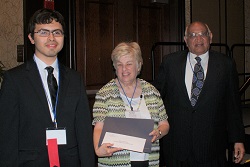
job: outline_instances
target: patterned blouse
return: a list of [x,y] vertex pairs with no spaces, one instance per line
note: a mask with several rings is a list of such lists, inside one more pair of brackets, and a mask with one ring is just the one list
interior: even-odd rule
[[[98,122],[104,122],[106,116],[111,117],[116,117],[125,118],[125,105],[120,95],[119,89],[116,84],[115,79],[113,79],[102,87],[97,93],[95,98],[95,102],[93,108],[93,120],[92,124],[94,125]],[[158,127],[159,122],[167,119],[166,111],[162,100],[158,91],[154,86],[142,79],[140,79],[142,89],[142,93],[145,100],[146,105],[150,113],[151,117],[154,121],[154,130]],[[123,150],[114,153],[111,157],[104,157],[98,158],[98,167],[130,167],[130,150]],[[159,144],[159,140],[156,140],[152,145],[151,152],[149,155],[149,167],[159,167],[159,153],[160,149]]]

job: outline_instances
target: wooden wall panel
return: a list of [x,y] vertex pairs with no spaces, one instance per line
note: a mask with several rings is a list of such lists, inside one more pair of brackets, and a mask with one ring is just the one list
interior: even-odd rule
[[91,3],[86,3],[86,85],[89,86],[103,85],[107,83],[110,79],[114,77],[112,65],[110,56],[114,45],[114,4],[98,3],[93,3],[89,2]]
[[[85,84],[89,94],[93,94],[97,91],[110,80],[114,78],[115,76],[110,56],[112,51],[117,44],[124,41],[137,41],[141,47],[144,63],[141,76],[140,77],[148,81],[152,81],[152,69],[151,48],[155,42],[164,41],[175,41],[179,42],[180,36],[180,28],[183,32],[183,27],[178,24],[183,20],[179,17],[184,18],[179,12],[179,1],[169,0],[169,3],[164,4],[160,3],[152,3],[148,0],[76,0],[76,30],[77,60],[77,70],[84,75]],[[156,64],[155,70],[158,71],[165,50],[160,47],[156,49],[158,54],[155,60]]]
[[152,68],[151,49],[152,47],[155,42],[162,41],[161,37],[162,31],[161,33],[162,27],[161,29],[162,17],[161,13],[162,8],[160,8],[152,6],[138,6],[138,10],[137,25],[138,29],[137,34],[137,40],[141,47],[143,60],[144,61],[143,66],[143,68],[141,74],[141,78],[142,78],[149,81],[152,79]]

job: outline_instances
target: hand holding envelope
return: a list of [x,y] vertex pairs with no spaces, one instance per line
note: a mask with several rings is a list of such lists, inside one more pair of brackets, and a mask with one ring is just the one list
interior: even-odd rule
[[161,131],[158,129],[156,129],[152,131],[149,135],[153,137],[151,141],[153,144],[156,140],[160,139],[161,135]]
[[154,122],[152,119],[142,119],[124,118],[106,117],[100,139],[99,144],[99,146],[105,143],[110,143],[114,144],[110,147],[116,147],[134,151],[150,153],[152,144],[151,142],[152,136],[149,136],[149,133],[153,130]]
[[113,143],[113,147],[119,147],[125,149],[131,150],[139,152],[143,152],[143,150],[145,145],[146,139],[136,137],[125,135],[118,134],[116,133],[106,132],[106,133],[103,139],[102,143]]
[[98,155],[103,155],[99,157],[101,157],[112,156],[114,152],[116,152],[124,149],[116,147],[113,147],[114,144],[109,143],[105,143],[103,144],[99,147],[97,155],[100,156]]

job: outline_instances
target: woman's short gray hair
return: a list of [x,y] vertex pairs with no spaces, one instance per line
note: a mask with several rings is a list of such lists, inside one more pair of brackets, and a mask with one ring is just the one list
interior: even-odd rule
[[116,69],[115,65],[120,58],[121,57],[125,55],[131,54],[131,56],[135,56],[135,57],[137,61],[137,63],[142,65],[143,64],[143,60],[142,58],[140,46],[139,47],[138,43],[134,42],[122,42],[120,43],[116,46],[112,52],[111,57],[113,64],[113,65]]

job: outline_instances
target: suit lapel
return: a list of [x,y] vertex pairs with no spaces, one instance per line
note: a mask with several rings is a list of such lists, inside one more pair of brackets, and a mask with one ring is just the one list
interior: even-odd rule
[[36,107],[39,109],[36,112],[40,111],[43,116],[44,114],[44,118],[48,118],[46,120],[51,122],[51,118],[49,109],[47,99],[42,82],[38,69],[36,64],[33,60],[28,61],[26,66],[27,76],[28,80],[31,82],[32,88],[30,89],[34,89],[30,91],[33,91],[35,93],[37,98],[41,105]]
[[65,66],[60,63],[59,66],[59,74],[60,72],[59,81],[59,91],[58,96],[57,113],[57,119],[61,114],[62,108],[64,104],[64,97],[68,96],[66,94],[68,88],[69,82],[68,75],[68,71],[65,67]]
[[[183,98],[187,104],[188,105],[190,104],[191,105],[189,97],[187,91],[185,81],[185,76],[186,66],[187,56],[188,52],[186,50],[185,52],[181,52],[181,53],[177,61],[178,62],[180,62],[180,65],[178,68],[177,66],[175,72],[177,73],[175,74],[177,82],[177,86],[179,87],[182,94],[183,94]],[[178,64],[179,64],[179,63],[175,63]]]
[[207,97],[206,95],[208,91],[212,91],[210,90],[211,88],[210,84],[215,82],[214,81],[218,76],[219,78],[219,74],[220,70],[219,71],[220,66],[218,62],[216,60],[216,55],[210,52],[209,53],[208,67],[206,76],[205,80],[201,93],[197,102],[196,106],[200,106],[198,105]]

